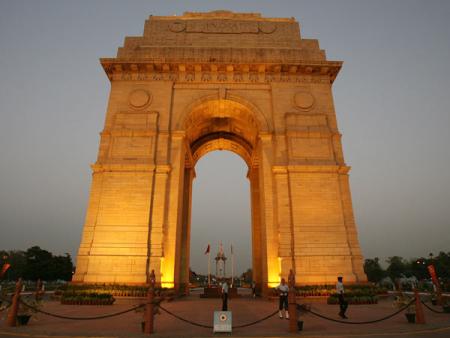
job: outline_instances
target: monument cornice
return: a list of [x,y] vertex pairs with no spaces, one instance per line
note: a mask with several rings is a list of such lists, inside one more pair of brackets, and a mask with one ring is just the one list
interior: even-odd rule
[[267,22],[296,22],[295,18],[270,18],[262,17],[261,13],[253,12],[248,12],[244,13],[234,12],[226,10],[216,10],[209,12],[185,12],[180,16],[153,16],[153,18],[160,20],[166,20],[173,21],[175,17],[175,19],[182,20],[215,19],[238,20],[244,20],[255,21],[255,20]]
[[287,168],[288,171],[294,173],[331,173],[348,174],[351,168],[350,166],[342,165],[288,165]]
[[155,170],[156,166],[153,164],[123,164],[125,163],[117,164],[95,163],[90,165],[93,173],[110,172],[150,172]]
[[251,62],[243,63],[221,62],[203,62],[199,60],[194,62],[147,59],[119,58],[101,58],[100,62],[110,80],[164,81],[185,82],[198,82],[202,83],[215,82],[257,83],[278,82],[310,82],[329,83],[333,82],[342,66],[343,62],[339,61],[316,61],[312,60],[306,61],[302,60],[295,62]]

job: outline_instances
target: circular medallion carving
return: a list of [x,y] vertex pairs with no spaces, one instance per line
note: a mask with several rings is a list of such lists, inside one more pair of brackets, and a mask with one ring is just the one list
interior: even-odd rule
[[276,30],[276,26],[274,23],[268,22],[260,22],[258,26],[259,26],[259,30],[263,33],[269,34],[274,32]]
[[176,21],[169,24],[169,30],[176,33],[181,32],[185,30],[186,26],[185,22],[181,21]]
[[299,92],[295,94],[294,98],[294,102],[297,107],[303,109],[309,109],[313,106],[314,102],[314,96],[311,94],[307,92]]
[[141,108],[147,105],[151,102],[151,94],[147,91],[143,89],[137,89],[133,91],[132,91],[129,96],[129,102],[132,107],[137,108]]

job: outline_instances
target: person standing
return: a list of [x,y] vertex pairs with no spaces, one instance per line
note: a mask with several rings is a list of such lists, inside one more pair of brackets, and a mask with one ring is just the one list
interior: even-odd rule
[[228,311],[228,293],[229,289],[228,284],[226,279],[225,278],[221,286],[222,294],[222,311]]
[[255,298],[256,298],[256,285],[255,281],[252,281],[252,297]]
[[338,280],[338,281],[336,285],[336,292],[338,296],[339,303],[340,309],[339,316],[344,319],[345,319],[349,318],[345,315],[345,313],[348,307],[348,302],[345,300],[344,295],[343,277],[339,275]]
[[283,316],[282,312],[284,308],[285,314],[285,318],[289,320],[288,305],[288,297],[289,287],[286,283],[284,278],[282,278],[280,283],[276,288],[279,294],[279,315],[280,319],[284,317]]

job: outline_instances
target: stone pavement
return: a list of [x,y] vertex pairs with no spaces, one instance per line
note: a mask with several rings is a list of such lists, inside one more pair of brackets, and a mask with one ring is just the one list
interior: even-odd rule
[[[311,314],[301,315],[304,322],[304,330],[294,335],[288,333],[288,321],[274,316],[267,320],[253,326],[233,330],[232,337],[279,337],[284,336],[321,337],[419,337],[450,337],[450,314],[435,314],[424,308],[427,325],[408,324],[403,313],[385,321],[373,324],[353,325],[337,323],[322,319]],[[96,336],[117,337],[144,337],[141,332],[142,312],[133,311],[117,317],[95,320],[87,320],[79,321],[56,318],[41,314],[34,315],[27,326],[8,328],[2,324],[0,328],[0,337],[92,337]],[[220,310],[221,304],[220,299],[200,299],[197,294],[162,304],[167,309],[186,319],[206,325],[212,325],[213,310]],[[188,337],[229,336],[229,334],[213,334],[211,329],[197,327],[181,321],[161,311],[155,318],[155,337]],[[240,298],[229,300],[229,309],[233,312],[234,326],[252,322],[269,314],[276,310],[277,302],[262,299]],[[46,302],[43,309],[49,312],[71,316],[93,316],[116,312],[127,309],[143,301],[139,299],[127,299],[121,298],[112,306],[77,306],[63,305],[53,301]],[[389,298],[376,305],[354,305],[349,307],[348,315],[350,321],[364,321],[383,317],[395,311]],[[312,302],[312,310],[322,314],[337,319],[338,306]],[[6,314],[1,312],[2,323]]]

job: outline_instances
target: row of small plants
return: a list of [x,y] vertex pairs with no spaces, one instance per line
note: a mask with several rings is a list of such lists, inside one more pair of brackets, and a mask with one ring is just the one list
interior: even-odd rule
[[65,286],[57,291],[57,294],[62,294],[68,292],[77,293],[81,292],[88,293],[103,293],[110,294],[116,297],[145,297],[148,291],[148,287],[144,286],[133,286],[110,284],[80,284],[82,285],[75,284],[71,284]]
[[[368,284],[355,284],[353,285],[345,285],[345,299],[350,304],[378,304],[378,295],[387,295],[388,289]],[[336,292],[336,285],[308,285],[306,286],[302,286],[296,287],[296,295],[302,297],[327,297],[327,304],[338,304],[338,298]],[[277,291],[273,290],[273,296],[277,296]]]
[[[65,282],[55,282],[57,281],[45,282],[45,281],[41,284],[45,291],[53,291],[65,288],[68,284]],[[1,288],[1,290],[8,293],[13,292],[14,292],[16,282],[14,281],[6,281],[0,284]],[[24,291],[31,292],[35,292],[36,290],[36,281],[23,281],[23,287]]]
[[[367,297],[377,295],[387,294],[388,290],[385,288],[375,286],[368,284],[355,284],[353,285],[345,285],[346,294],[350,293],[354,295],[354,297]],[[328,297],[335,294],[336,286],[334,285],[313,285],[309,286],[304,286],[296,287],[296,292],[298,296],[306,297],[311,296],[326,296]]]
[[[368,304],[377,304],[378,302],[378,296],[374,295],[361,295],[350,293],[345,293],[345,299],[348,303],[353,305]],[[338,294],[331,294],[327,299],[327,304],[332,305],[339,304]]]
[[116,301],[112,294],[108,293],[86,292],[77,292],[67,291],[62,294],[61,299],[61,304],[74,305],[111,305]]

